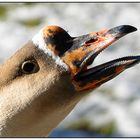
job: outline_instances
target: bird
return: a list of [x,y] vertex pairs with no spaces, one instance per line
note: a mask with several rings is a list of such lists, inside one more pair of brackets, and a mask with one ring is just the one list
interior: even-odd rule
[[89,68],[92,63],[94,63],[95,59],[103,50],[122,37],[137,30],[134,26],[128,25],[121,25],[109,29],[105,29],[76,37],[71,36],[62,28],[56,25],[49,25],[44,27],[36,34],[12,56],[0,65],[0,137],[47,137],[53,130],[74,108],[78,102],[92,91],[108,81],[112,79],[128,68],[129,68],[140,62],[140,56],[128,56],[120,58]]

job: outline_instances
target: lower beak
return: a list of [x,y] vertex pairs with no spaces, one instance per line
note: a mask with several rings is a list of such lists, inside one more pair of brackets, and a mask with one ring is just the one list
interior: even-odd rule
[[135,27],[128,25],[123,25],[115,27],[109,30],[103,30],[99,32],[95,32],[85,35],[79,37],[75,37],[68,41],[67,43],[71,43],[72,47],[64,54],[62,58],[65,63],[69,66],[74,85],[76,89],[76,90],[81,91],[95,88],[110,80],[115,77],[123,71],[128,68],[131,67],[139,62],[140,62],[140,56],[137,56],[125,57],[111,61],[95,67],[93,68],[87,69],[87,68],[94,60],[101,51],[102,51],[114,42],[125,35],[129,33],[133,32],[137,30]]
[[103,64],[90,69],[84,71],[77,74],[74,78],[74,84],[77,90],[79,91],[84,90],[97,88],[98,87],[104,83],[112,79],[128,68],[129,68],[140,62],[140,56],[128,56],[130,57],[125,57],[114,60]]

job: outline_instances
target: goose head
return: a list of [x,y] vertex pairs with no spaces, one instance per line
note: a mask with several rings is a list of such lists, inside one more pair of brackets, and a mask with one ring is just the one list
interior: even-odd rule
[[19,50],[3,64],[0,67],[0,136],[46,136],[65,118],[83,96],[108,81],[112,79],[128,68],[133,66],[140,61],[140,56],[125,57],[110,61],[92,68],[87,67],[93,63],[94,63],[95,59],[101,51],[102,51],[114,42],[125,35],[137,30],[135,27],[128,25],[122,25],[111,29],[107,29],[76,37],[71,37],[63,28],[56,26],[47,26],[42,29],[29,41]]

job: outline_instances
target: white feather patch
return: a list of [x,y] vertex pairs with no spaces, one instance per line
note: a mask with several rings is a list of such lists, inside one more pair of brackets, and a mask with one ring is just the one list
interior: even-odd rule
[[67,64],[64,63],[59,56],[55,55],[47,46],[44,40],[43,35],[43,29],[41,29],[32,39],[33,44],[37,47],[40,47],[38,48],[44,51],[44,53],[45,53],[52,57],[53,59],[54,61],[55,59],[56,64],[63,67],[67,70],[68,70],[68,68]]

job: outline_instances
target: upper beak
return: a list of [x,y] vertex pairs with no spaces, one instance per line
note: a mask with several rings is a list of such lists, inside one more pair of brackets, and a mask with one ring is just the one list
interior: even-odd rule
[[83,90],[92,89],[97,87],[113,78],[126,69],[140,62],[140,56],[126,57],[114,60],[87,70],[87,66],[91,64],[99,53],[110,45],[117,40],[127,34],[133,32],[137,30],[135,27],[128,25],[122,25],[111,29],[107,29],[97,32],[93,32],[89,34],[78,37],[74,37],[70,40],[66,42],[72,45],[69,50],[66,51],[62,57],[62,60],[69,66],[71,74],[75,88],[79,91]]

